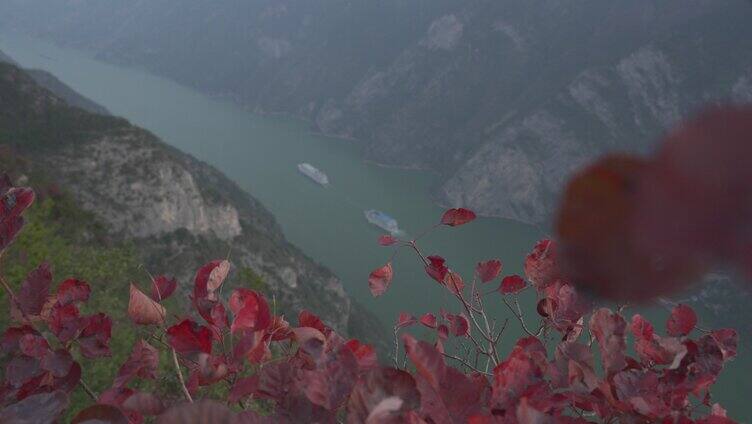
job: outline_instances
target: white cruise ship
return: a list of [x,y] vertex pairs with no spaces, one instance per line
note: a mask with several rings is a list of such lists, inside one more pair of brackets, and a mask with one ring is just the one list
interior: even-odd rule
[[398,226],[398,222],[394,218],[383,212],[376,210],[371,209],[364,212],[366,218],[368,222],[394,235],[398,235],[403,233]]
[[329,182],[328,176],[323,172],[312,165],[308,163],[301,163],[297,165],[299,171],[304,175],[308,177],[315,182],[323,186],[328,186]]

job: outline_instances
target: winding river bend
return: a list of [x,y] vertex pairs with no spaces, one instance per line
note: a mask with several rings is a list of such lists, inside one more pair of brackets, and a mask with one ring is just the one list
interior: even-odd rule
[[[1,35],[0,48],[25,67],[45,69],[85,96],[106,107],[113,113],[153,132],[166,142],[215,166],[262,202],[275,215],[288,239],[317,261],[331,269],[341,278],[348,293],[371,309],[388,326],[401,311],[437,312],[439,308],[456,309],[449,296],[426,277],[417,259],[407,250],[399,251],[394,260],[395,277],[389,292],[378,299],[372,299],[367,286],[368,272],[388,261],[392,250],[379,247],[375,240],[383,232],[367,223],[362,212],[367,209],[380,209],[395,217],[406,233],[415,235],[438,220],[443,210],[432,202],[429,194],[438,177],[428,172],[388,169],[364,162],[358,143],[311,134],[307,123],[284,118],[256,116],[234,104],[209,98],[193,90],[137,69],[114,66],[93,59],[84,52],[59,47],[40,40],[14,35]],[[504,274],[520,273],[522,260],[543,232],[535,228],[513,221],[480,218],[473,224],[454,229],[444,227],[420,240],[426,254],[440,253],[461,275],[470,276],[476,261],[498,257],[504,262]],[[752,362],[742,345],[743,355],[726,370],[715,395],[739,419],[752,420],[752,407],[744,401],[752,391]],[[328,188],[318,186],[298,173],[296,164],[308,161],[327,173],[331,182]],[[516,325],[510,325],[506,341],[521,334]]]

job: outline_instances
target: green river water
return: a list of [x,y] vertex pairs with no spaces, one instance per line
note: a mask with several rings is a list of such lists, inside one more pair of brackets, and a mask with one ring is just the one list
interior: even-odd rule
[[[106,107],[113,113],[153,132],[166,142],[215,166],[262,202],[275,215],[288,239],[317,261],[331,269],[341,278],[348,293],[368,307],[387,325],[391,325],[400,311],[438,312],[439,308],[457,309],[449,295],[426,277],[416,257],[407,250],[400,251],[393,261],[395,272],[393,283],[387,294],[377,299],[371,297],[367,284],[368,273],[388,260],[392,250],[377,246],[376,240],[382,231],[368,224],[362,214],[365,209],[380,209],[395,217],[408,234],[415,235],[438,220],[442,211],[430,198],[431,189],[438,177],[428,172],[384,168],[364,162],[358,143],[311,134],[308,124],[293,119],[257,116],[232,103],[209,98],[191,89],[140,70],[115,66],[95,60],[85,53],[52,45],[44,41],[13,35],[1,35],[0,48],[25,67],[47,70],[80,93]],[[452,268],[469,278],[477,260],[500,258],[504,263],[504,274],[520,273],[523,258],[544,233],[536,228],[509,220],[481,218],[472,224],[457,228],[442,228],[423,239],[421,244],[426,254],[439,253],[447,259]],[[716,396],[735,418],[749,421],[752,417],[752,405],[744,400],[752,397],[752,362],[742,345],[743,356],[729,366],[717,387]],[[323,189],[299,174],[295,164],[309,162],[328,173],[331,185]],[[521,333],[513,321],[509,323],[507,346]],[[499,305],[496,312],[501,319],[506,315]],[[653,310],[648,315],[662,317],[662,311]]]

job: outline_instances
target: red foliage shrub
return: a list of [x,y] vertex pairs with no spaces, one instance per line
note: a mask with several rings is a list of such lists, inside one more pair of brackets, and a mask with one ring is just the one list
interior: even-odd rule
[[[310,311],[300,311],[297,327],[272,312],[262,294],[239,287],[224,301],[219,291],[232,266],[225,260],[213,261],[198,269],[191,292],[196,321],[192,318],[173,319],[161,302],[177,289],[178,281],[162,276],[153,279],[149,296],[131,284],[128,314],[135,325],[146,327],[155,343],[139,340],[108,389],[97,396],[81,379],[81,366],[72,355],[77,349],[86,360],[110,356],[111,320],[104,314],[82,315],[77,307],[91,297],[88,283],[70,278],[52,289],[52,273],[45,263],[28,275],[17,294],[2,280],[11,301],[12,327],[3,330],[0,347],[8,357],[0,393],[0,422],[53,422],[65,410],[70,392],[80,385],[91,395],[93,405],[79,412],[72,422],[138,423],[153,415],[158,423],[350,422],[355,423],[574,423],[597,422],[732,423],[721,406],[712,403],[711,389],[727,361],[736,356],[738,337],[734,330],[699,331],[696,314],[686,304],[675,307],[666,325],[668,335],[662,336],[639,314],[626,319],[623,311],[597,307],[575,287],[626,299],[645,298],[686,283],[686,278],[705,268],[705,258],[732,258],[747,266],[749,257],[739,250],[750,242],[733,237],[727,226],[749,226],[750,207],[749,145],[739,134],[752,134],[750,109],[710,111],[675,133],[653,161],[624,157],[609,157],[575,177],[568,189],[556,226],[563,244],[542,239],[524,261],[525,276],[501,276],[502,264],[498,258],[478,263],[472,279],[466,282],[439,256],[424,256],[416,242],[381,236],[379,245],[411,248],[422,262],[427,274],[457,300],[458,312],[401,313],[394,327],[395,342],[391,368],[378,363],[374,348],[355,339],[345,340]],[[0,250],[10,245],[23,223],[21,215],[34,199],[31,189],[13,187],[7,178],[0,180]],[[497,325],[486,311],[491,302],[504,304],[524,335],[505,358],[499,354],[499,343],[507,325]],[[153,380],[164,371],[175,374],[181,391],[168,399],[134,389],[134,380]],[[390,262],[372,271],[367,281],[374,297],[387,293],[395,273]],[[707,196],[726,208],[697,208],[664,229],[666,212],[691,209],[697,196]],[[475,219],[474,212],[460,208],[447,210],[436,226],[461,226]],[[539,318],[525,316],[518,301],[519,293],[534,290]],[[227,385],[227,399],[195,399],[199,387]],[[419,340],[401,331],[419,323],[435,334],[433,342]],[[250,399],[266,401],[273,406],[271,416],[262,416],[247,408]],[[655,229],[654,241],[634,234],[635,223]],[[703,181],[699,176],[715,171],[708,159],[724,165],[717,179]],[[160,350],[168,351],[173,360],[170,369],[160,369]],[[702,155],[710,141],[722,144],[709,159]],[[649,175],[660,175],[662,183],[643,191]],[[481,293],[478,288],[490,281],[499,281],[499,289]],[[724,235],[719,244],[708,238],[709,231]],[[626,351],[629,337],[633,337],[636,357]],[[700,225],[697,235],[684,233],[690,225]],[[659,266],[651,257],[656,253],[665,259]],[[405,361],[400,365],[400,346],[404,346]],[[679,234],[684,238],[680,247],[674,241]],[[242,412],[232,411],[227,405],[238,405]]]

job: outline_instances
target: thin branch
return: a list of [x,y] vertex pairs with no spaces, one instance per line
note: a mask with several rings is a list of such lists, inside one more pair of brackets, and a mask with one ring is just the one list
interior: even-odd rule
[[398,330],[397,326],[395,326],[394,329],[394,351],[393,360],[395,367],[395,368],[399,369],[398,359],[399,351]]
[[79,379],[79,382],[84,391],[92,398],[92,400],[96,401],[98,400],[98,396],[87,384],[83,379]]
[[177,354],[174,348],[172,348],[172,354],[174,366],[183,392],[187,400],[191,403],[193,403],[193,400],[186,386],[180,367],[178,360]]
[[443,356],[457,361],[461,363],[465,366],[472,370],[481,374],[488,375],[492,375],[492,374],[478,369],[463,359],[457,356],[445,353],[442,353]]
[[[535,334],[529,330],[527,326],[524,321],[522,314],[517,311],[510,305],[505,296],[502,296],[502,301],[509,309],[518,320],[520,323],[524,331],[529,335],[537,338],[540,334]],[[515,302],[519,309],[519,304],[516,300]]]

